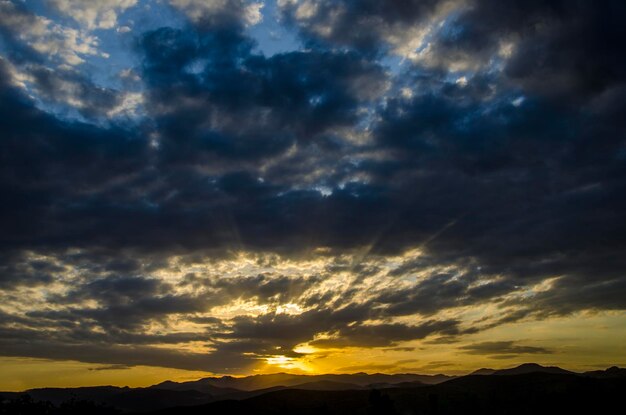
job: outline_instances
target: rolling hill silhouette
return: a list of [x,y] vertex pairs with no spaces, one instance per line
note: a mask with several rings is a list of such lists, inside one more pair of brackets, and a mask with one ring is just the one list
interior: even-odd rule
[[593,377],[602,378],[611,378],[626,377],[626,369],[617,367],[613,366],[603,371],[601,370],[585,372],[584,375]]
[[491,375],[495,373],[496,371],[496,370],[488,368],[480,368],[482,369],[474,370],[476,371],[470,373],[470,375]]
[[553,366],[542,366],[538,364],[534,363],[526,363],[516,367],[508,369],[497,370],[492,373],[492,375],[516,375],[532,373],[541,373],[564,374],[574,374],[574,372],[569,371]]
[[454,377],[441,374],[435,375],[403,374],[368,374],[364,373],[346,374],[302,375],[298,375],[283,373],[264,375],[256,375],[239,378],[230,376],[205,378],[195,381],[179,383],[169,381],[150,387],[160,389],[181,390],[190,389],[202,391],[209,387],[216,387],[222,389],[234,389],[240,391],[250,391],[278,386],[291,387],[312,382],[335,382],[352,384],[363,387],[373,384],[395,384],[403,382],[420,382],[426,384],[435,384],[443,382]]
[[[244,377],[215,377],[180,383],[168,381],[146,388],[115,387],[111,386],[72,388],[40,388],[18,393],[0,393],[0,414],[32,414],[61,415],[79,413],[97,414],[130,413],[152,413],[161,415],[228,414],[423,414],[479,414],[608,413],[611,406],[621,404],[621,397],[626,388],[626,369],[615,367],[604,370],[576,373],[556,367],[547,367],[536,364],[524,364],[513,368],[501,370],[480,369],[467,376],[458,377],[405,374],[395,375],[357,373],[349,375],[291,375],[285,373]],[[72,413],[77,404],[82,409]],[[416,379],[428,380],[429,384]]]

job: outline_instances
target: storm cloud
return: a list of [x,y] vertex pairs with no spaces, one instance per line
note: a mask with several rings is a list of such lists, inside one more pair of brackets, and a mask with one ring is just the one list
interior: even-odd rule
[[[626,307],[626,125],[622,115],[626,98],[626,63],[622,51],[624,2],[558,1],[420,1],[280,0],[274,4],[276,16],[263,15],[259,4],[240,0],[219,2],[172,1],[159,6],[172,20],[114,31],[127,21],[126,13],[142,13],[143,1],[110,2],[114,15],[69,8],[69,2],[52,1],[43,12],[17,1],[0,2],[0,331],[0,355],[71,359],[110,365],[154,365],[239,374],[271,356],[302,357],[302,344],[322,350],[398,348],[410,341],[457,342],[472,334],[522,320],[540,320],[585,311],[623,311]],[[250,28],[269,18],[291,32],[299,45],[291,51],[269,54]],[[543,354],[552,350],[506,342],[474,342],[460,348],[469,355]],[[106,77],[95,69],[106,58],[121,71]],[[43,15],[44,11],[71,16],[69,22]],[[473,315],[480,307],[493,307],[491,315]]]

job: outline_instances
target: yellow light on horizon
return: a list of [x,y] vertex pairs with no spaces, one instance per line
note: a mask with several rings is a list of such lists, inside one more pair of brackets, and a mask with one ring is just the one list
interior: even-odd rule
[[265,358],[267,364],[271,366],[275,366],[283,369],[290,370],[297,370],[306,372],[310,372],[313,370],[303,362],[295,358],[289,357],[282,355],[278,355]]

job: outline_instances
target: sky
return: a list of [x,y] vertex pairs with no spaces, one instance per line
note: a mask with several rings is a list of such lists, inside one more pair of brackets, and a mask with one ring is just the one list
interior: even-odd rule
[[461,374],[482,367],[502,368],[530,361],[581,371],[626,364],[626,92],[625,5],[624,1],[546,0],[265,0],[0,0],[0,390],[106,384],[136,386],[222,374],[400,372]]

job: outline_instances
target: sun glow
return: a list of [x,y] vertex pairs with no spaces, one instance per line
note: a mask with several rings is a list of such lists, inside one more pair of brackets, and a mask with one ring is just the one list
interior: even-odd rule
[[268,365],[277,367],[288,370],[311,372],[313,369],[300,360],[290,357],[282,355],[266,357],[266,362]]

